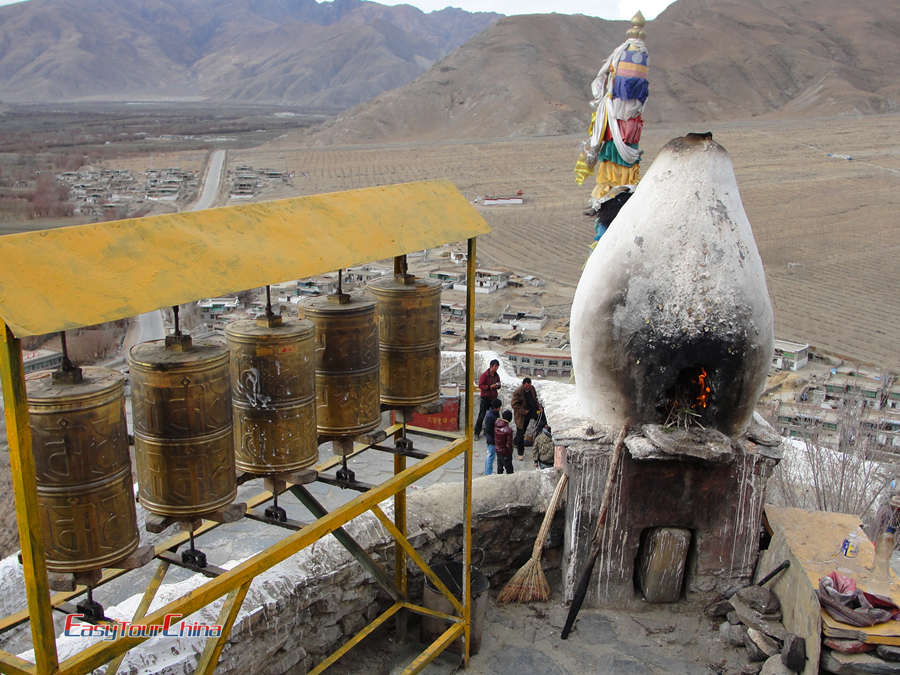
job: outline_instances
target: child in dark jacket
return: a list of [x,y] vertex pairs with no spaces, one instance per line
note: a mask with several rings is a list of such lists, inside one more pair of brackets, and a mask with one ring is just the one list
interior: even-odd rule
[[497,473],[501,475],[505,471],[508,475],[513,473],[513,465],[512,461],[513,449],[512,439],[513,433],[509,423],[513,419],[512,411],[507,410],[502,413],[502,417],[495,422],[494,438],[497,457]]

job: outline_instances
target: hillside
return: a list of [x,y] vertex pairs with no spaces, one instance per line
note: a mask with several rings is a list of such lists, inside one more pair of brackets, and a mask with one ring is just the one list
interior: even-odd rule
[[0,8],[0,100],[11,102],[46,102],[91,99],[163,99],[184,98],[291,104],[324,110],[341,110],[408,82],[498,18],[496,14],[447,9],[426,14],[408,5],[389,7],[359,0],[336,0],[324,3],[308,0],[31,0]]
[[[644,117],[649,123],[729,120],[764,115],[809,116],[880,113],[900,110],[900,17],[894,4],[874,0],[846,3],[835,0],[679,0],[646,26],[651,59],[650,94]],[[492,138],[583,132],[589,119],[589,85],[605,58],[624,39],[628,22],[612,22],[584,16],[532,15],[504,18],[435,65],[415,81],[342,114],[315,136],[318,143],[441,138]]]

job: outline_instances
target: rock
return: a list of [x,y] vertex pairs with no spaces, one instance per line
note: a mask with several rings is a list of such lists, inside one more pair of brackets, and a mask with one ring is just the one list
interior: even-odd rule
[[748,635],[749,631],[744,633],[744,645],[747,650],[747,656],[751,662],[763,662],[769,658],[769,655],[758,646],[753,639]]
[[678,528],[652,528],[647,534],[638,565],[638,580],[639,586],[646,600],[652,603],[676,602],[681,597],[687,554],[691,539],[690,530]]
[[650,440],[638,435],[630,435],[626,437],[625,445],[633,459],[642,461],[670,459],[670,456],[656,448]]
[[883,660],[872,655],[863,653],[851,654],[845,654],[825,648],[822,653],[820,661],[821,670],[838,675],[895,675],[900,674],[900,663]]
[[778,640],[783,641],[787,632],[782,624],[780,623],[781,613],[770,615],[764,615],[748,605],[737,596],[730,599],[730,601],[738,618],[742,623]]
[[761,670],[763,666],[763,661],[757,661],[746,664],[742,667],[740,671],[741,675],[757,675]]
[[849,654],[869,652],[875,650],[875,645],[862,642],[857,640],[832,638],[826,638],[823,643],[828,647],[836,651]]
[[760,675],[794,675],[782,662],[780,656],[776,654],[768,658],[764,663],[760,672]]
[[[740,624],[741,622],[736,613],[733,609],[727,613],[726,618],[729,623],[735,625]],[[729,604],[730,606],[730,601]]]
[[734,646],[744,646],[744,642],[746,633],[746,629],[740,625],[733,625],[727,622],[720,623],[719,632],[720,638],[725,642]]
[[[774,640],[763,633],[753,628],[747,628],[747,639],[744,641],[746,646],[750,641],[764,657],[752,660],[763,660],[780,653],[780,645]],[[748,646],[748,650],[752,651],[751,647]]]
[[714,429],[671,429],[655,424],[647,424],[642,426],[642,431],[645,437],[649,439],[656,448],[669,455],[691,457],[712,462],[731,462],[734,458],[734,452],[732,448],[731,439],[724,434]]
[[[780,447],[783,439],[765,419],[755,411],[746,434],[746,438],[759,445],[770,448],[776,448]],[[777,458],[781,458],[780,452]]]
[[878,645],[876,651],[877,656],[888,661],[900,661],[900,647],[887,645]]
[[781,609],[779,600],[772,591],[767,588],[756,585],[752,585],[739,589],[734,595],[757,611],[764,615],[774,615],[778,614],[780,620]]
[[722,618],[727,617],[728,613],[733,611],[731,604],[728,600],[720,600],[722,601],[715,602],[707,606],[705,610],[706,617],[714,618]]
[[792,633],[788,633],[785,637],[783,646],[781,652],[781,659],[783,664],[789,669],[796,672],[800,672],[804,669],[806,660],[806,643],[803,638]]

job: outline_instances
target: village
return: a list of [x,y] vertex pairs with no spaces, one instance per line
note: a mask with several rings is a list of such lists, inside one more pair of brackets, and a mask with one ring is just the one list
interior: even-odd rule
[[[149,168],[138,174],[130,170],[102,167],[85,167],[75,171],[67,171],[56,175],[57,181],[66,186],[74,215],[93,221],[110,220],[147,215],[152,213],[171,212],[193,202],[197,197],[202,176],[195,170],[176,167],[160,168]],[[240,165],[229,170],[226,177],[228,200],[245,200],[254,198],[274,184],[291,184],[292,172]]]

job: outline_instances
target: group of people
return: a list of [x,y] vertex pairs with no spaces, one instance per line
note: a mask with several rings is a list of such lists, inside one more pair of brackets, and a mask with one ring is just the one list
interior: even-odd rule
[[[483,429],[487,447],[484,475],[493,475],[495,460],[498,474],[513,474],[513,452],[514,446],[519,462],[524,460],[525,436],[529,423],[535,421],[532,456],[535,468],[547,468],[554,464],[554,449],[550,426],[546,424],[546,417],[530,378],[526,377],[512,395],[511,408],[501,412],[502,403],[499,397],[500,386],[499,361],[495,359],[490,362],[489,367],[479,378],[480,406],[474,430],[475,440],[479,439]],[[515,425],[515,434],[511,426],[512,421]]]

